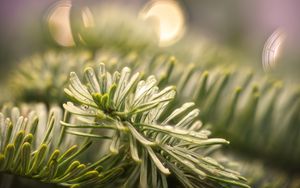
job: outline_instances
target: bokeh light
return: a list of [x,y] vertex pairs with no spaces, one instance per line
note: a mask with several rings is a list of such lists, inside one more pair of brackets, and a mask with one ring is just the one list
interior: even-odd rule
[[159,0],[155,1],[151,1],[147,3],[140,13],[140,18],[144,20],[151,20],[154,25],[159,37],[159,45],[163,47],[171,45],[178,41],[182,37],[185,32],[186,28],[185,21],[186,21],[184,12],[180,5],[176,1],[170,0]]
[[82,18],[84,27],[87,28],[91,28],[95,27],[95,23],[94,18],[91,11],[88,7],[84,7],[81,12],[82,14]]
[[49,31],[54,40],[60,45],[66,47],[70,47],[75,45],[75,43],[72,34],[70,22],[70,14],[71,8],[72,6],[71,1],[58,1],[50,10],[47,20]]
[[262,57],[262,62],[263,68],[265,71],[269,71],[275,68],[278,60],[280,56],[281,50],[282,52],[282,47],[285,41],[286,37],[286,33],[281,29],[277,29],[272,33],[265,43],[263,50]]

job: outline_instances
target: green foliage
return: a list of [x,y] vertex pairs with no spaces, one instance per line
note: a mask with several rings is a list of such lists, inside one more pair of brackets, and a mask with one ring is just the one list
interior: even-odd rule
[[[111,71],[119,70],[124,66],[128,66],[134,71],[138,71],[144,73],[140,76],[154,74],[157,78],[157,83],[159,87],[164,87],[170,84],[176,85],[178,98],[177,96],[167,107],[166,112],[179,106],[179,105],[192,98],[195,102],[196,106],[201,109],[200,114],[201,119],[206,126],[212,125],[213,135],[228,138],[231,142],[228,150],[243,153],[254,158],[258,158],[267,161],[277,161],[271,165],[281,168],[292,173],[297,172],[299,165],[299,159],[300,154],[299,147],[287,146],[285,142],[294,143],[300,143],[299,138],[299,118],[297,118],[299,113],[299,92],[296,87],[268,76],[263,76],[251,70],[234,65],[223,65],[214,66],[197,63],[193,64],[187,64],[167,55],[143,54],[138,54],[134,52],[122,55],[112,51],[102,51],[97,52],[93,58],[88,59],[88,64],[93,67],[98,62],[105,62],[106,68]],[[61,88],[57,88],[58,93],[62,96],[62,87],[65,86],[66,80]],[[58,58],[65,53],[61,52],[56,54]],[[33,94],[36,86],[32,84],[32,92]],[[66,64],[71,63],[72,65],[73,61],[66,61]],[[48,57],[40,57],[46,61]],[[24,87],[19,83],[18,88]],[[74,72],[80,68],[73,68]],[[42,80],[37,81],[42,85]],[[169,114],[165,113],[164,119]],[[83,76],[79,74],[80,79]],[[251,172],[248,176],[252,176]]]
[[245,68],[235,65],[222,65],[210,67],[209,66],[195,63],[186,64],[166,55],[160,55],[150,58],[139,56],[131,59],[125,58],[119,62],[103,59],[112,70],[125,65],[129,66],[138,71],[143,71],[145,75],[149,75],[154,74],[158,79],[158,84],[161,88],[173,83],[176,87],[178,96],[170,105],[176,107],[192,98],[195,103],[196,107],[200,109],[200,115],[201,119],[205,125],[211,125],[214,135],[224,137],[232,141],[229,149],[250,155],[267,161],[272,160],[276,161],[276,166],[291,171],[295,171],[299,170],[299,160],[300,152],[299,148],[293,145],[287,146],[286,143],[300,143],[299,116],[299,85],[295,84],[293,85],[274,78],[270,75],[263,76],[258,73],[254,73],[254,69]]
[[61,102],[65,100],[65,96],[61,91],[67,82],[68,72],[73,71],[79,71],[84,65],[89,58],[90,60],[91,54],[88,52],[82,51],[76,52],[72,51],[58,54],[54,51],[49,51],[42,56],[36,54],[29,58],[25,58],[20,64],[18,68],[11,73],[12,76],[8,79],[9,85],[10,94],[11,101],[17,99],[21,102],[36,102],[34,101],[42,102],[46,102],[49,104],[54,103]]
[[[100,10],[91,8],[96,19],[88,20],[93,26],[87,28],[82,21],[82,13],[87,10],[72,6],[71,13],[71,31],[77,47],[89,48],[89,52],[73,48],[68,51],[50,52],[35,55],[22,61],[20,66],[8,77],[9,89],[4,88],[0,100],[1,104],[9,100],[17,104],[24,102],[44,102],[47,107],[64,104],[65,113],[58,107],[51,107],[48,114],[45,106],[32,104],[23,106],[19,109],[5,106],[0,114],[0,173],[27,177],[42,182],[65,186],[120,187],[166,187],[171,181],[180,182],[183,187],[247,187],[246,180],[237,173],[226,167],[241,154],[248,156],[238,164],[238,170],[249,179],[249,183],[254,187],[299,187],[299,168],[300,118],[299,85],[294,86],[231,63],[239,61],[238,54],[221,49],[202,41],[182,41],[173,47],[165,48],[158,48],[155,33],[152,28],[120,10],[116,10],[105,7]],[[225,154],[216,149],[222,144],[228,143],[225,139],[211,138],[207,128],[212,129],[212,137],[224,137],[233,143],[226,147]],[[234,154],[229,163],[225,163],[221,160],[229,153]],[[82,68],[88,65],[92,67],[81,73]],[[252,158],[261,160],[265,163],[252,162]],[[71,102],[69,102],[63,92],[63,87]],[[76,71],[70,75],[70,81],[68,86],[68,73]],[[175,88],[168,85],[175,85],[177,92],[175,98]],[[131,71],[140,73],[131,75]],[[195,103],[185,103],[191,100]],[[97,67],[100,62],[104,63]]]
[[200,116],[205,124],[211,124],[215,135],[221,136],[230,139],[232,144],[231,148],[242,153],[255,156],[264,160],[272,160],[277,161],[277,166],[283,166],[290,170],[299,170],[299,161],[300,151],[298,147],[291,146],[287,146],[286,143],[300,143],[299,116],[300,99],[299,88],[271,78],[258,75],[241,68],[223,68],[219,67],[206,71],[201,68],[183,69],[178,67],[179,72],[174,72],[170,74],[171,83],[177,83],[178,91],[182,91],[179,103],[192,97],[195,103],[201,110]]
[[258,161],[253,161],[249,160],[251,161],[239,161],[240,164],[238,170],[242,173],[251,178],[249,180],[248,178],[249,184],[250,184],[254,187],[263,187],[281,188],[285,187],[292,188],[298,188],[300,185],[300,179],[299,175],[295,174],[288,174],[282,170],[275,169],[269,166]]
[[[181,183],[186,187],[212,187],[232,184],[244,187],[249,187],[242,181],[246,180],[235,172],[226,169],[214,160],[206,155],[213,145],[229,143],[226,140],[217,138],[208,138],[210,132],[202,128],[200,121],[196,121],[200,110],[193,109],[193,103],[186,103],[181,107],[173,111],[164,120],[158,120],[165,112],[167,105],[174,100],[175,92],[173,87],[167,87],[160,92],[155,78],[152,75],[145,80],[141,80],[139,73],[132,75],[130,68],[123,68],[121,73],[115,72],[112,74],[106,71],[104,64],[101,64],[98,73],[91,68],[85,69],[84,76],[86,81],[83,85],[77,76],[73,71],[70,75],[70,82],[69,87],[64,91],[75,104],[69,102],[64,104],[64,108],[78,119],[75,124],[65,122],[61,122],[65,127],[64,133],[90,138],[103,139],[111,139],[109,149],[112,154],[122,156],[135,162],[136,166],[131,169],[131,174],[127,179],[125,186],[132,187],[139,180],[140,187],[167,187],[166,175],[174,174]],[[107,129],[112,130],[108,132],[102,131]],[[73,131],[74,128],[79,131]]]
[[42,182],[51,183],[67,186],[70,186],[104,185],[109,182],[110,177],[116,177],[124,171],[123,166],[117,166],[105,171],[99,171],[99,161],[94,163],[80,163],[79,156],[86,152],[86,149],[90,146],[91,142],[79,143],[76,144],[70,139],[65,138],[67,142],[58,143],[56,136],[60,134],[61,130],[60,122],[62,115],[62,110],[57,107],[52,107],[48,114],[44,105],[36,105],[35,111],[30,110],[33,105],[21,107],[21,111],[17,108],[4,107],[0,115],[1,146],[0,151],[0,172],[5,173],[9,173],[38,180]]

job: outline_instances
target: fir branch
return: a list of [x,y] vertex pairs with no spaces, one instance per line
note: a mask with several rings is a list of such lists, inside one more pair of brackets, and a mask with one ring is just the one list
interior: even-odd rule
[[[228,66],[220,65],[210,68],[205,65],[197,63],[193,65],[194,69],[185,69],[185,63],[167,55],[137,54],[133,52],[126,55],[121,55],[115,52],[103,51],[99,50],[95,55],[95,60],[90,59],[89,65],[95,66],[96,62],[104,62],[107,64],[106,68],[111,71],[119,69],[123,66],[129,66],[132,70],[142,72],[146,75],[154,74],[157,78],[159,87],[164,87],[170,84],[175,84],[180,90],[171,105],[176,106],[189,99],[192,95],[197,107],[201,109],[200,114],[202,120],[204,124],[213,124],[212,128],[215,135],[230,138],[232,144],[229,149],[249,154],[254,153],[256,157],[269,161],[270,159],[278,161],[275,166],[286,168],[293,171],[297,171],[299,151],[294,147],[286,147],[286,141],[290,142],[299,143],[299,132],[297,128],[299,117],[297,120],[297,100],[299,100],[299,94],[295,86],[291,86],[279,80],[262,76],[239,66]],[[26,86],[30,89],[23,94],[30,93],[37,99],[39,95],[44,96],[42,101],[48,102],[48,90],[39,90],[39,85],[43,85],[43,80],[37,79],[33,82],[26,77],[22,77],[13,85],[16,89],[14,93]],[[35,62],[38,66],[42,66],[51,59],[63,59],[65,52],[48,54],[41,56]],[[63,95],[61,91],[67,81],[63,81],[55,90],[56,94],[52,96],[53,101],[62,102],[58,99]],[[69,70],[80,70],[81,64],[77,65],[72,60],[58,65],[63,66],[67,65],[75,68]],[[57,78],[61,77],[60,74],[65,74],[64,71],[58,74],[49,68],[49,74],[53,74]],[[20,80],[28,81],[29,85],[24,85]],[[22,95],[15,99],[22,102]],[[19,76],[14,74],[11,78],[19,78]],[[70,59],[77,59],[74,54]],[[26,74],[36,74],[31,71]],[[258,112],[263,115],[257,117]],[[31,66],[28,60],[27,66]],[[288,161],[288,165],[283,161]],[[43,69],[48,70],[45,66]]]
[[8,88],[11,92],[9,98],[14,101],[29,102],[44,102],[48,104],[57,103],[57,102],[61,103],[66,100],[62,90],[65,85],[67,81],[68,73],[72,71],[79,71],[87,62],[91,58],[91,54],[86,51],[81,51],[77,53],[73,51],[66,52],[57,54],[57,52],[53,51],[49,51],[42,56],[36,54],[28,58],[23,59],[18,68],[13,71],[9,80],[8,81]]
[[[59,123],[62,116],[62,111],[59,107],[54,107],[47,113],[45,106],[38,105],[36,109],[38,112],[32,110],[28,111],[23,107],[21,112],[18,108],[4,107],[0,115],[0,144],[0,172],[21,176],[37,180],[42,182],[62,185],[67,186],[79,185],[81,186],[94,185],[95,182],[102,181],[108,178],[120,176],[125,166],[116,166],[110,169],[112,173],[104,172],[100,172],[96,170],[101,163],[99,161],[94,163],[86,164],[78,162],[79,156],[86,152],[91,143],[87,141],[85,144],[73,143],[64,143],[58,144],[56,137],[60,131],[60,127]],[[107,183],[112,181],[107,181]]]
[[[299,97],[296,87],[277,80],[270,77],[265,77],[241,67],[237,66],[229,66],[219,65],[215,67],[207,67],[206,65],[198,64],[193,65],[195,69],[185,69],[185,63],[167,55],[139,54],[132,52],[126,55],[121,55],[112,51],[100,51],[95,54],[95,60],[90,59],[89,65],[95,66],[96,62],[106,62],[106,69],[112,71],[120,69],[123,66],[129,66],[132,70],[142,72],[141,76],[146,75],[154,74],[158,81],[159,87],[164,87],[170,84],[174,84],[181,89],[174,101],[169,105],[171,109],[188,100],[193,96],[196,106],[201,109],[200,114],[202,120],[205,125],[212,124],[213,134],[219,136],[231,139],[229,150],[244,154],[268,161],[277,161],[273,165],[280,168],[286,169],[292,173],[297,172],[299,151],[295,146],[286,147],[286,142],[299,143],[299,137],[297,113],[297,108]],[[32,83],[29,79],[29,90],[33,97],[39,93],[45,96],[41,98],[49,104],[48,95],[47,90],[38,91],[38,86],[43,84],[43,80],[36,80]],[[58,60],[65,56],[64,52],[48,54],[39,56],[40,60],[34,62],[40,66],[57,56]],[[55,89],[57,96],[53,95],[53,101],[61,102],[61,100],[56,100],[62,97],[62,88],[65,86],[66,80]],[[75,68],[70,70],[80,70],[80,64],[77,66],[74,61],[66,61],[65,64],[70,64]],[[19,79],[15,86],[19,91],[25,86]],[[49,69],[49,74],[54,74],[57,79],[62,72],[59,75]],[[15,101],[22,101],[22,95]],[[22,80],[26,81],[28,77],[22,77]],[[19,77],[13,75],[12,80]],[[31,64],[28,60],[28,67]],[[75,56],[70,59],[76,59]],[[60,66],[64,66],[63,62]]]
[[[91,121],[93,126],[89,130],[87,125],[80,127],[83,123],[81,121],[77,121],[72,125],[65,128],[66,133],[70,133],[69,129],[75,126],[80,132],[70,132],[73,134],[90,138],[94,138],[103,139],[104,135],[99,131],[92,133],[95,126],[105,129],[109,126],[113,132],[110,147],[110,152],[117,155],[126,156],[131,157],[131,161],[136,161],[136,165],[140,165],[140,170],[134,170],[136,175],[140,177],[140,186],[145,187],[152,186],[152,181],[156,185],[164,181],[165,176],[173,173],[181,181],[183,185],[193,185],[190,187],[200,187],[206,185],[207,183],[215,186],[224,184],[244,187],[248,187],[241,176],[226,169],[211,159],[210,160],[203,154],[211,145],[224,144],[228,143],[226,140],[218,138],[208,138],[209,132],[201,128],[201,124],[197,120],[199,110],[190,110],[186,107],[189,103],[177,109],[163,121],[159,121],[159,119],[170,102],[174,100],[175,92],[174,88],[168,87],[160,91],[155,78],[152,75],[145,80],[141,80],[139,72],[131,76],[131,70],[126,67],[122,69],[121,73],[115,72],[112,74],[106,71],[104,64],[101,64],[97,72],[90,68],[86,68],[84,72],[85,81],[84,85],[74,72],[70,73],[70,84],[64,91],[75,104],[70,102],[63,104],[64,108],[74,116],[78,120]],[[157,169],[153,176],[145,175],[149,171],[148,167],[152,166],[150,172]],[[179,115],[183,116],[178,120],[174,119]],[[70,122],[62,122],[62,125],[68,125]],[[131,178],[137,180],[137,176]],[[164,183],[160,185],[164,188]],[[120,151],[123,146],[125,149]],[[129,184],[135,184],[133,181]]]

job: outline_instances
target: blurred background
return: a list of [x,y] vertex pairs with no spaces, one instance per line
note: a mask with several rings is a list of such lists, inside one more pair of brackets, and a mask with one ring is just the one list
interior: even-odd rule
[[[163,11],[156,7],[153,8],[148,15],[154,15],[160,19],[167,20],[161,22],[160,28],[166,32],[176,32],[171,35],[171,39],[178,41],[180,39],[192,36],[201,37],[213,42],[217,45],[225,46],[234,50],[245,57],[255,66],[264,69],[262,64],[277,64],[277,69],[286,74],[290,74],[297,75],[300,66],[299,63],[300,56],[298,52],[300,39],[299,35],[300,31],[299,13],[300,1],[294,0],[257,0],[247,1],[229,0],[225,1],[211,0],[180,0],[174,1],[176,8],[168,7]],[[1,70],[7,69],[12,64],[17,61],[22,57],[29,55],[36,51],[40,51],[48,48],[52,45],[63,46],[71,46],[70,41],[60,41],[54,36],[54,40],[50,39],[48,34],[53,35],[62,35],[61,38],[68,40],[68,32],[71,32],[70,26],[66,25],[70,11],[70,1],[66,1],[44,0],[45,1],[33,0],[21,1],[15,0],[2,0],[0,8],[0,48]],[[145,9],[149,9],[150,3],[165,2],[161,1],[132,0],[128,1],[114,0],[109,1],[99,0],[72,0],[72,12],[74,7],[86,8],[91,8],[105,4],[112,4],[121,6],[126,10],[130,7],[132,14],[138,16]],[[47,27],[47,22],[52,22],[60,27],[62,31],[53,31]],[[52,19],[50,16],[52,9],[59,4],[63,4],[62,6],[68,8],[62,8],[56,12]],[[162,47],[171,45],[177,42],[167,42]],[[279,36],[271,36],[280,29]],[[180,13],[183,18],[176,18]],[[269,57],[271,51],[274,57]],[[264,51],[264,47],[269,49]],[[98,17],[96,19],[102,19]]]

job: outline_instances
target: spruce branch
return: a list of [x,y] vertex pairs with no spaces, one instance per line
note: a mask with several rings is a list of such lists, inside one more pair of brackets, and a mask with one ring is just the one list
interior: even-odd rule
[[0,144],[0,172],[12,174],[17,176],[21,176],[37,180],[42,182],[56,184],[66,186],[84,186],[93,185],[98,182],[101,185],[105,185],[104,182],[109,183],[108,179],[121,175],[125,166],[116,166],[104,172],[98,171],[100,162],[85,164],[79,162],[79,156],[86,152],[86,149],[91,145],[91,141],[82,144],[78,143],[76,144],[69,141],[58,145],[56,137],[60,131],[60,122],[62,115],[62,110],[58,107],[52,107],[48,114],[44,105],[36,105],[35,111],[31,110],[33,105],[20,108],[13,108],[4,106],[0,114]]
[[[106,68],[110,71],[121,69],[122,66],[128,66],[134,71],[142,72],[142,75],[149,75],[154,74],[158,81],[158,86],[164,87],[170,84],[176,85],[179,90],[175,99],[170,106],[177,106],[192,97],[197,107],[201,109],[200,114],[202,120],[204,124],[213,124],[212,128],[215,135],[230,138],[231,144],[229,149],[248,154],[255,153],[255,156],[267,161],[271,159],[278,161],[275,165],[290,169],[297,171],[299,154],[300,150],[294,147],[286,147],[286,141],[298,143],[299,141],[298,121],[297,116],[298,109],[299,92],[295,86],[273,78],[259,75],[252,70],[233,65],[229,66],[221,65],[209,67],[196,62],[187,69],[184,61],[180,61],[173,57],[163,54],[139,54],[132,52],[125,55],[121,55],[113,51],[106,51],[100,50],[95,55],[95,59],[88,58],[87,64],[93,66],[100,61],[106,62]],[[30,93],[32,97],[28,101],[35,100],[39,98],[48,103],[56,102],[61,103],[62,89],[66,84],[66,80],[60,81],[62,84],[52,87],[53,93],[52,101],[47,100],[49,93],[47,89],[41,90],[39,86],[44,84],[44,81],[40,79],[34,79],[34,83],[30,77],[22,75],[40,74],[44,72],[39,70],[45,70],[56,78],[66,77],[64,71],[55,73],[54,69],[47,69],[47,62],[54,60],[60,62],[69,55],[71,60],[67,60],[63,63],[57,65],[62,66],[59,70],[65,67],[74,67],[65,71],[75,71],[81,69],[82,64],[78,64],[71,59],[76,59],[77,55],[71,53],[62,52],[58,53],[49,53],[31,58],[25,63],[27,67],[34,65],[34,67],[44,67],[41,69],[25,69],[21,76],[17,75],[22,71],[12,75],[11,79],[13,82],[12,88],[15,88],[14,92],[23,94],[13,99],[20,102],[26,97],[26,93]],[[28,92],[22,92],[24,86]],[[20,80],[29,83],[25,85]],[[64,97],[62,101],[67,101]],[[287,160],[289,164],[285,164]]]
[[[139,54],[132,52],[125,55],[121,55],[113,51],[105,51],[101,50],[95,53],[94,59],[89,58],[87,63],[94,67],[97,62],[101,61],[106,63],[106,68],[110,71],[119,70],[124,66],[128,66],[134,71],[142,72],[141,76],[154,74],[157,78],[159,87],[164,87],[170,84],[177,85],[178,95],[171,103],[168,108],[173,109],[192,97],[197,107],[201,109],[200,114],[201,119],[205,125],[212,124],[213,135],[230,138],[231,143],[228,149],[235,152],[244,153],[248,156],[252,156],[267,161],[277,161],[273,165],[291,173],[297,172],[298,167],[299,149],[293,145],[286,147],[286,142],[299,143],[299,119],[297,115],[299,107],[299,93],[297,86],[288,84],[268,76],[262,76],[252,70],[238,66],[228,65],[209,66],[201,64],[197,62],[188,69],[184,61],[180,61],[173,57],[163,54]],[[30,85],[29,90],[33,97],[38,93],[45,96],[41,98],[49,104],[56,101],[61,104],[60,96],[63,96],[62,89],[68,81],[64,80],[56,89],[57,96],[53,95],[53,101],[49,102],[47,98],[48,93],[47,90],[38,90],[38,86],[43,84],[43,80],[36,80],[33,82],[29,80]],[[43,68],[45,62],[49,62],[49,59],[63,59],[65,52],[53,53],[39,56],[39,60],[32,62]],[[76,61],[67,61],[66,59],[65,64],[72,64],[68,67],[75,67],[69,71],[81,70],[80,65],[76,66]],[[15,85],[16,91],[22,89],[25,85],[18,79]],[[57,74],[55,71],[49,69],[49,74],[53,74],[55,78],[59,78],[63,72]],[[22,95],[13,100],[22,101]],[[19,77],[15,74],[10,78],[13,80]],[[28,76],[21,79],[27,82]],[[31,66],[31,62],[27,61],[27,66]],[[71,59],[76,59],[75,53]],[[250,177],[252,173],[245,173]],[[28,71],[28,75],[33,74]],[[64,66],[63,63],[58,66]],[[109,129],[111,126],[106,125]],[[68,54],[72,56],[72,52]],[[83,76],[78,74],[80,78]]]
[[[73,115],[76,119],[75,123],[62,122],[62,125],[66,127],[65,133],[93,139],[108,139],[104,131],[95,131],[101,129],[110,129],[112,133],[111,141],[109,149],[112,154],[130,157],[132,161],[136,162],[137,167],[133,169],[133,176],[139,176],[141,187],[155,186],[164,187],[166,186],[164,182],[167,175],[171,173],[175,175],[184,186],[191,187],[231,185],[246,187],[245,179],[235,172],[228,170],[211,158],[203,154],[212,145],[225,144],[229,142],[219,138],[208,138],[210,132],[202,128],[201,122],[197,120],[199,113],[198,109],[190,110],[192,103],[187,103],[181,107],[175,110],[163,120],[159,122],[159,119],[165,111],[169,103],[174,100],[175,95],[175,91],[173,87],[167,87],[160,91],[157,85],[158,83],[154,76],[150,76],[142,81],[139,72],[131,76],[131,71],[128,67],[123,68],[121,72],[115,72],[112,74],[106,71],[104,63],[100,65],[96,73],[93,68],[87,67],[84,72],[85,83],[81,82],[75,72],[70,73],[70,84],[64,91],[74,103],[68,102],[63,105],[65,109]],[[129,180],[136,181],[138,177],[129,177]],[[134,186],[135,182],[128,182],[124,185],[132,184]],[[72,131],[75,127],[78,131]],[[121,152],[120,148],[125,148]]]
[[13,70],[12,75],[8,81],[9,82],[8,87],[11,92],[9,97],[14,101],[17,99],[17,102],[43,102],[49,104],[61,103],[65,101],[65,97],[62,91],[61,91],[65,85],[67,81],[68,73],[72,71],[79,71],[87,62],[91,57],[91,53],[84,51],[75,52],[73,51],[69,51],[62,53],[58,53],[54,51],[49,51],[42,56],[38,54],[33,55],[29,58],[24,58],[20,64],[17,69]]

